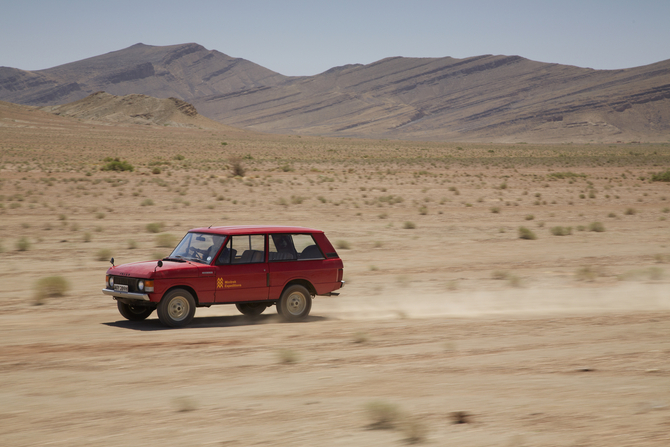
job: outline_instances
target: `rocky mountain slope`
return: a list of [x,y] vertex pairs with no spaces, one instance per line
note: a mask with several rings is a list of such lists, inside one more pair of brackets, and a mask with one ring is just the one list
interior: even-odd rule
[[336,67],[318,75],[306,77],[285,77],[243,59],[236,59],[194,44],[155,47],[139,44],[123,50],[37,72],[0,68],[0,99],[24,104],[39,105],[57,104],[82,98],[100,89],[116,95],[138,93],[162,98],[171,96],[192,103],[202,115],[226,124],[268,132],[340,136],[431,140],[576,142],[601,141],[670,141],[670,60],[646,66],[620,70],[598,70],[531,61],[517,56],[484,55],[465,59],[443,58],[387,58],[371,64]]
[[41,109],[57,115],[70,117],[88,121],[121,124],[137,124],[188,127],[218,128],[220,129],[229,127],[200,115],[194,106],[189,103],[173,97],[165,99],[152,97],[140,94],[133,94],[122,96],[117,96],[101,91],[74,102],[62,105],[45,107]]
[[149,46],[140,43],[125,49],[47,69],[32,72],[0,66],[0,99],[9,102],[38,106],[62,104],[78,100],[101,90],[114,95],[137,93],[161,98],[174,97],[187,101],[195,97],[273,85],[282,81],[285,77],[246,60],[231,57],[217,51],[210,51],[195,43],[170,46]]

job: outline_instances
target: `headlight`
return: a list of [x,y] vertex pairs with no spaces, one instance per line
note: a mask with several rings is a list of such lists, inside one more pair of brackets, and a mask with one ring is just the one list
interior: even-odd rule
[[145,284],[143,280],[140,280],[138,283],[138,288],[140,291],[144,291]]
[[109,287],[112,288],[114,287],[114,277],[112,276],[110,276],[108,281],[109,283]]

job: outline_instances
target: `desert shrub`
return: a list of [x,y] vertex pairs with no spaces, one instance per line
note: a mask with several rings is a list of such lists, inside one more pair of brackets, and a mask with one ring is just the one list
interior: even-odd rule
[[627,208],[624,213],[626,215],[632,215],[636,214],[636,210],[633,208]]
[[161,174],[162,171],[161,170],[159,167],[154,167],[151,172],[153,173],[151,174],[157,174],[155,175]]
[[616,218],[616,214],[612,212],[610,212],[607,217],[612,218]]
[[585,266],[580,268],[575,272],[575,276],[577,280],[584,281],[594,281],[598,275],[598,274],[594,269],[589,266]]
[[490,211],[493,213],[500,213],[500,207],[492,207],[491,206]]
[[370,420],[369,427],[375,429],[394,429],[401,416],[401,414],[397,406],[384,401],[374,401],[369,403],[365,407],[366,411]]
[[130,164],[130,163],[126,161],[122,161],[118,158],[107,157],[103,161],[107,163],[100,168],[101,171],[115,171],[119,172],[123,171],[127,171],[131,172],[134,171],[134,166]]
[[243,165],[242,163],[242,159],[239,157],[231,157],[229,160],[231,172],[234,177],[244,177],[246,170]]
[[572,227],[555,226],[550,229],[551,233],[556,236],[564,236],[572,234]]
[[344,240],[338,240],[335,245],[337,249],[350,249],[351,247],[348,241]]
[[600,222],[592,222],[589,226],[589,231],[596,232],[603,232],[606,230],[605,229],[604,225]]
[[169,233],[161,233],[156,236],[156,246],[158,247],[171,248],[175,246],[177,241],[175,236]]
[[98,250],[96,254],[96,259],[99,261],[108,261],[111,257],[113,252],[109,249],[104,248],[99,250]]
[[96,213],[95,217],[98,219],[104,219],[105,217],[105,213],[99,212],[97,213]]
[[533,240],[537,239],[537,237],[535,233],[531,230],[525,227],[521,226],[518,229],[519,238],[529,240]]
[[415,223],[410,221],[406,221],[405,223],[404,221],[403,228],[406,229],[414,229],[416,228],[416,224]]
[[178,154],[174,156],[173,159],[176,160],[180,161],[185,159],[185,156],[181,154]]
[[141,206],[152,206],[154,205],[154,201],[152,199],[148,198],[141,202]]
[[651,177],[651,181],[658,182],[670,182],[670,169],[669,169],[664,172],[654,173]]
[[529,221],[534,219],[534,215],[533,214],[529,214],[525,216],[525,220]]
[[146,228],[147,232],[152,233],[160,233],[164,227],[164,223],[160,222],[153,222],[155,223],[150,223],[146,225]]
[[84,233],[82,237],[83,241],[83,242],[87,243],[91,241],[92,239],[92,234],[88,231]]
[[504,280],[508,278],[509,277],[509,273],[506,271],[500,270],[496,270],[492,272],[492,278],[496,280]]
[[418,210],[420,215],[424,215],[428,214],[428,208],[426,206],[422,206],[418,208],[420,209]]
[[287,364],[293,364],[298,362],[299,356],[297,352],[289,349],[281,349],[278,353],[280,363]]
[[556,179],[565,179],[580,178],[578,177],[585,178],[587,174],[578,174],[571,172],[556,172],[548,174],[548,177],[552,177]]
[[137,242],[134,240],[128,240],[128,249],[136,249],[138,246]]
[[184,396],[173,398],[172,402],[177,412],[189,412],[198,409],[198,404],[196,400],[190,397]]
[[366,333],[362,332],[356,332],[353,336],[353,342],[357,344],[359,344],[366,343],[369,339],[368,335]]
[[292,197],[291,195],[291,203],[294,204],[302,204],[303,202],[306,198],[301,196],[297,196],[293,195]]
[[51,276],[49,277],[45,277],[38,280],[35,285],[35,294],[36,304],[38,305],[42,304],[44,299],[52,297],[62,297],[71,288],[68,282],[63,276]]
[[30,249],[31,245],[31,244],[27,237],[21,237],[16,243],[16,249],[19,251],[26,251]]

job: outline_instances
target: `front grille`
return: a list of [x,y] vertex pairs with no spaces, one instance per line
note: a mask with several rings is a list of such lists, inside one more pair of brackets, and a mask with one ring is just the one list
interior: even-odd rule
[[124,285],[128,285],[128,292],[140,292],[137,287],[138,280],[139,279],[120,276],[114,276],[114,283],[117,284]]

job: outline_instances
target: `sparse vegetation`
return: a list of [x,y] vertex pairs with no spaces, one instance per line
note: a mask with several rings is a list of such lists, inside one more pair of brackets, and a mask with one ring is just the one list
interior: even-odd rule
[[50,277],[45,277],[38,280],[35,285],[35,303],[38,305],[44,304],[44,300],[48,298],[64,296],[70,288],[69,282],[63,276],[48,276]]
[[337,240],[335,244],[336,248],[339,249],[349,250],[351,247],[348,241],[344,240]]
[[670,182],[670,169],[669,169],[664,172],[654,173],[651,177],[651,181],[656,182]]
[[278,353],[280,363],[287,364],[293,364],[299,362],[299,356],[297,352],[293,350],[289,349],[281,349]]
[[415,223],[410,221],[406,221],[405,223],[404,221],[403,228],[406,229],[416,229],[416,225]]
[[592,222],[589,226],[589,231],[596,232],[605,232],[605,229],[604,225],[600,222]]
[[163,229],[164,227],[164,223],[160,222],[154,222],[146,225],[146,231],[150,233],[160,233]]
[[240,157],[230,157],[229,161],[231,172],[234,177],[244,177],[246,170],[244,166]]
[[107,157],[102,161],[106,163],[99,169],[102,171],[116,171],[118,172],[127,171],[131,172],[134,171],[134,166],[129,163],[130,162],[120,160],[118,157],[116,158]]
[[521,239],[532,240],[536,240],[537,238],[536,234],[531,230],[525,227],[521,226],[518,229],[519,238]]
[[108,261],[111,259],[112,255],[112,251],[109,249],[104,248],[99,250],[98,250],[96,254],[96,260],[101,261]]
[[556,227],[552,227],[550,231],[551,231],[552,235],[559,236],[564,236],[572,234],[572,227],[554,226]]
[[167,233],[161,233],[156,236],[156,247],[171,248],[175,247],[177,242],[177,238],[173,234]]

